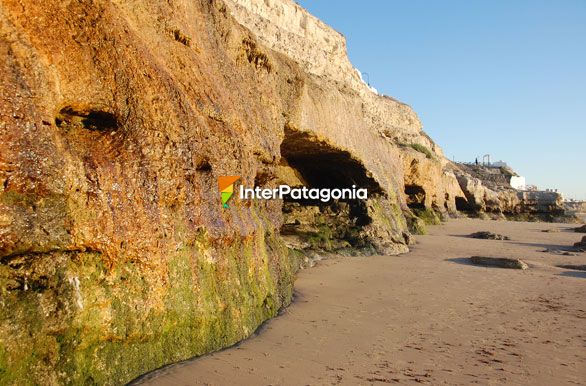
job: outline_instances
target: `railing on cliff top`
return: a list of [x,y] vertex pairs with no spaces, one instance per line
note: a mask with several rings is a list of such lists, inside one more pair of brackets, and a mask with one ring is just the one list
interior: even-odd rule
[[480,166],[494,168],[499,168],[503,166],[501,165],[496,165],[492,163],[487,163],[477,162],[479,163],[474,162],[454,161],[453,160],[454,163],[466,165],[471,166]]

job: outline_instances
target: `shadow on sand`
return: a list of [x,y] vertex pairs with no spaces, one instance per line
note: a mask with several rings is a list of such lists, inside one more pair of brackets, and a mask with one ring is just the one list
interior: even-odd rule
[[[499,264],[499,262],[485,264],[481,263],[476,264],[472,262],[470,257],[462,257],[460,258],[451,258],[443,260],[448,261],[453,263],[470,266],[478,268],[501,269],[523,270],[524,269],[519,269],[519,267],[505,265],[508,263],[513,263],[513,260],[517,259],[508,259],[511,261]],[[496,259],[505,259],[507,258],[502,258],[496,257]]]
[[581,278],[585,278],[586,280],[586,271],[576,271],[572,270],[570,271],[565,271],[561,273],[557,274],[560,276],[572,277]]
[[467,238],[465,239],[476,240],[484,241],[499,242],[497,241],[505,242],[509,242],[512,240],[497,240],[488,238],[484,238],[472,237],[471,234],[449,234],[448,236],[452,237]]
[[552,250],[555,250],[571,252],[577,252],[573,246],[549,244],[537,243],[517,242],[511,241],[510,243],[522,246],[526,246],[530,247],[541,248]]
[[489,239],[473,237],[472,238],[471,234],[450,234],[447,236],[453,237],[457,237],[470,239],[475,240],[480,240],[497,241],[508,241],[506,240],[499,240]]
[[446,261],[447,261],[463,265],[471,266],[481,268],[486,268],[488,267],[476,265],[471,262],[469,257],[461,257],[459,258],[450,258],[443,260]]

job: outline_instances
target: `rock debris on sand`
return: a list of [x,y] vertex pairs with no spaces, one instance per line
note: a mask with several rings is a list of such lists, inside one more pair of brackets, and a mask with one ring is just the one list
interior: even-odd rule
[[574,246],[574,247],[581,248],[583,247],[586,248],[586,236],[584,236],[581,241],[575,243]]
[[509,240],[511,239],[507,236],[486,231],[478,231],[480,232],[476,232],[469,235],[472,238],[480,239],[499,240]]
[[526,263],[519,259],[512,258],[492,257],[473,256],[469,258],[473,264],[487,266],[495,267],[516,269],[520,269],[524,270],[530,268]]

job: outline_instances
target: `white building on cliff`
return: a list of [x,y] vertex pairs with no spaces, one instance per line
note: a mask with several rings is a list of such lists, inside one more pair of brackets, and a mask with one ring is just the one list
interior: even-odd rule
[[511,176],[510,183],[511,187],[518,190],[525,190],[526,186],[526,182],[525,177],[521,176]]

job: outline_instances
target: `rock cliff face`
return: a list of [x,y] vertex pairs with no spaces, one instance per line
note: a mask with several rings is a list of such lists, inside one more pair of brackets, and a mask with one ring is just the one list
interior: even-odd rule
[[0,384],[122,384],[142,373],[168,363],[215,350],[241,340],[290,301],[296,260],[279,238],[281,207],[279,202],[242,203],[226,210],[219,205],[217,176],[238,174],[247,185],[254,185],[255,179],[276,174],[289,101],[297,97],[295,63],[262,51],[251,33],[234,22],[224,4],[217,1],[59,2],[3,1],[0,5]]
[[458,200],[458,210],[470,212],[513,213],[519,210],[520,201],[516,190],[512,189],[506,176],[498,168],[494,168],[461,164],[454,166],[455,173],[458,181],[465,195],[465,200]]
[[410,107],[390,97],[380,95],[363,81],[359,71],[352,66],[347,56],[345,40],[343,36],[307,12],[293,1],[226,0],[236,19],[255,33],[263,44],[292,59],[306,72],[306,79],[301,90],[300,98],[290,118],[289,124],[294,130],[325,138],[335,147],[349,152],[363,163],[367,170],[387,194],[396,194],[404,210],[406,204],[414,208],[421,206],[443,212],[456,210],[455,199],[464,196],[453,173],[447,167],[450,163],[443,155],[442,151],[423,131],[420,121]]
[[[283,204],[278,201],[241,201],[223,210],[217,188],[217,176],[238,175],[246,186],[274,186],[292,176],[301,183],[317,187],[361,185],[370,189],[368,201],[326,207],[310,204],[286,205],[286,218],[306,217],[317,248],[352,247],[375,253],[404,253],[412,240],[403,213],[407,213],[401,144],[420,144],[433,153],[434,168],[424,186],[444,177],[440,150],[422,133],[419,121],[409,106],[376,94],[363,83],[347,61],[342,37],[289,1],[248,4],[270,13],[271,22],[262,23],[256,12],[247,13],[259,26],[247,24],[243,12],[218,0],[159,2],[154,0],[47,3],[5,0],[0,3],[0,138],[0,383],[81,384],[118,384],[164,364],[209,352],[239,341],[290,301],[294,274],[299,265],[299,254],[282,242]],[[272,27],[284,37],[280,46],[265,38]],[[278,15],[292,11],[293,20]]]
[[538,191],[519,191],[511,187],[510,182],[511,177],[515,175],[513,171],[507,168],[489,167],[478,165],[459,164],[453,166],[458,181],[465,195],[465,199],[457,199],[457,209],[462,211],[475,213],[482,212],[512,216],[521,216],[515,218],[530,219],[534,216],[541,219],[550,220],[554,219],[558,216],[564,215],[565,211],[562,197],[558,192]]
[[564,203],[565,210],[572,213],[586,214],[586,202],[582,201],[568,201]]
[[455,175],[449,166],[451,163],[437,154],[427,154],[408,146],[402,148],[401,157],[403,162],[404,178],[404,190],[408,206],[413,209],[431,209],[440,213],[456,213],[456,200],[464,199],[465,195],[461,188]]

